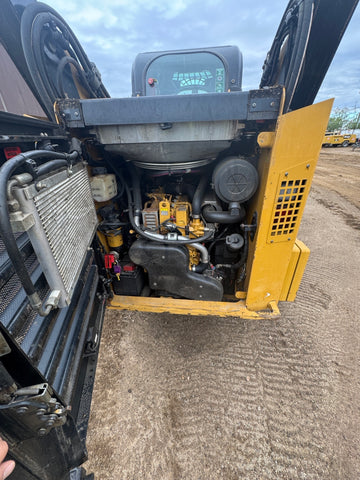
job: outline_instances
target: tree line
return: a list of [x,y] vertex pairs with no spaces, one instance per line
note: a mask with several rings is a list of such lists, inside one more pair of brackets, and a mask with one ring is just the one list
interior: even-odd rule
[[360,112],[357,111],[357,109],[351,109],[346,107],[342,108],[335,108],[330,117],[327,129],[327,131],[349,130],[353,130],[360,129]]

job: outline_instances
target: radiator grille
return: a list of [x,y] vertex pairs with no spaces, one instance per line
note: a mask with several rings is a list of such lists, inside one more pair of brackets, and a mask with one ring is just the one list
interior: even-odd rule
[[93,237],[97,223],[97,219],[86,168],[83,164],[74,166],[72,175],[66,170],[50,175],[41,182],[43,189],[39,192],[34,184],[24,188],[23,194],[18,194],[18,199],[24,213],[31,213],[36,224],[27,232],[51,290],[60,290],[61,294],[59,306],[64,307],[69,304],[87,252]]
[[68,293],[72,289],[83,260],[84,254],[91,241],[94,231],[94,206],[90,191],[88,178],[85,170],[81,170],[70,178],[65,180],[34,197],[34,202],[51,249],[57,267]]

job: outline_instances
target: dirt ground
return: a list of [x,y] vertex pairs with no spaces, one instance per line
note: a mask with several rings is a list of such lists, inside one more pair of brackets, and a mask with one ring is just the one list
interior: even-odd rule
[[360,392],[359,388],[360,304],[360,149],[323,149],[303,220],[299,237],[311,248],[311,256],[295,303],[281,305],[282,317],[277,321],[249,321],[233,318],[176,316],[157,314],[108,312],[105,322],[88,437],[89,460],[85,467],[100,480],[237,480],[318,479],[335,480],[360,480]]

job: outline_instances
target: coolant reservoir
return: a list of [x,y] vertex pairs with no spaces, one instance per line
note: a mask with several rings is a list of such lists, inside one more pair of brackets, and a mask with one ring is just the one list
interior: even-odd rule
[[91,177],[90,181],[91,185],[92,194],[95,201],[100,202],[104,202],[109,200],[113,198],[117,195],[117,187],[116,178],[114,174],[101,174],[103,175],[98,175]]

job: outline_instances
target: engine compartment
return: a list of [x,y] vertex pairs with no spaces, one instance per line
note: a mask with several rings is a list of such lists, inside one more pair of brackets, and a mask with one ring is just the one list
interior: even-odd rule
[[171,170],[152,170],[139,168],[129,162],[107,162],[107,167],[93,167],[91,181],[99,222],[97,237],[104,257],[104,267],[115,294],[142,296],[170,296],[174,298],[221,301],[235,296],[245,278],[245,264],[247,259],[249,235],[257,226],[247,224],[246,214],[248,202],[257,190],[259,179],[256,167],[257,161],[256,156],[228,156],[199,168]]

